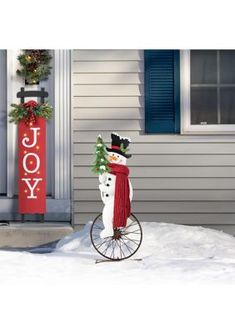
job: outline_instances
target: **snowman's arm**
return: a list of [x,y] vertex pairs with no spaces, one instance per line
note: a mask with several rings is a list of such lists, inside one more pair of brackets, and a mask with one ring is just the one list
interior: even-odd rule
[[100,174],[99,177],[99,182],[103,184],[106,182],[107,174],[108,173],[102,173],[104,174]]
[[105,192],[106,187],[102,182],[100,185],[99,183],[99,188],[101,192]]
[[133,198],[133,188],[131,183],[129,179],[129,197],[131,202]]

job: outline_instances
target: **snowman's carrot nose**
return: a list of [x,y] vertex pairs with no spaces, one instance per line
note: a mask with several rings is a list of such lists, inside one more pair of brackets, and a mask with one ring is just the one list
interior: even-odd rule
[[116,161],[118,158],[114,156],[110,156],[110,159]]

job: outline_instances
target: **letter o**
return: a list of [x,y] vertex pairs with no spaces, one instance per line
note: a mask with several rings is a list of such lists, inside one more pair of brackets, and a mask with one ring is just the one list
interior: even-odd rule
[[[39,169],[40,165],[40,160],[37,154],[33,153],[29,153],[25,155],[23,159],[23,166],[24,170],[28,173],[34,173]],[[30,170],[27,168],[26,161],[29,156],[32,156],[36,158],[36,167],[32,170]]]

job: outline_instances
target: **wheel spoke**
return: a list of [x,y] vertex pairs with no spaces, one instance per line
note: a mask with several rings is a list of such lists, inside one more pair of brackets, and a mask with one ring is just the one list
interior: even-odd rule
[[139,222],[136,221],[132,222],[132,223],[127,225],[126,228],[128,228],[132,226],[138,225],[138,223]]
[[[141,240],[139,239],[130,239],[128,240],[139,242]],[[126,238],[128,237],[124,236],[122,237],[126,237]]]
[[[133,233],[134,234],[141,234],[140,229],[137,230],[125,233],[123,233],[123,235],[132,234]],[[139,233],[137,233],[137,232],[138,232]]]
[[[125,243],[124,240],[120,239],[123,242],[123,245],[125,245],[131,255],[132,254],[132,251],[134,252],[134,249],[130,246]],[[130,250],[130,249],[132,249]],[[131,250],[133,250],[131,251]]]
[[137,240],[128,238],[127,236],[123,236],[124,238],[131,242],[132,242],[138,246],[138,243],[135,241],[139,241]]
[[94,229],[97,229],[102,230],[104,228],[101,226],[94,226]]
[[109,247],[111,242],[112,242],[112,239],[111,239],[108,244],[108,245],[104,251],[103,252],[104,255],[106,255],[106,253]]
[[101,239],[100,235],[100,231],[96,231],[93,233],[93,237],[92,237],[94,241],[94,238],[100,238]]
[[118,244],[120,251],[120,258],[122,258],[122,254],[123,255],[125,259],[125,255],[122,249],[120,240],[118,240]]
[[93,240],[94,241],[101,238],[99,237],[101,236],[96,236],[98,237],[93,238],[95,237],[92,238]]
[[[120,239],[119,240],[121,247],[121,251],[123,255],[123,258],[126,258],[128,256],[126,255],[125,254],[124,246],[126,246],[124,242]],[[126,247],[127,251],[131,254],[130,250]]]
[[99,221],[98,219],[94,225],[94,227],[98,227],[96,226],[102,227],[103,225],[103,221],[99,219]]
[[111,240],[107,240],[108,239],[111,237],[105,238],[106,240],[102,241],[104,242],[100,242],[102,243],[96,246],[98,250],[103,244],[104,244],[110,241]]
[[114,258],[114,253],[116,246],[116,242],[114,239],[112,242],[112,248],[111,257]]

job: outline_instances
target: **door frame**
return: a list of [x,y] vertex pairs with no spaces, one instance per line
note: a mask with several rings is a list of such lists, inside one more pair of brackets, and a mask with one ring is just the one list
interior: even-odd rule
[[[53,179],[52,197],[47,198],[47,212],[45,216],[45,220],[66,221],[71,221],[71,115],[71,50],[54,50],[53,55],[53,68],[52,72],[53,80],[53,89],[49,88],[51,95],[53,92],[54,104],[54,112],[53,119],[54,123],[53,140],[54,147]],[[7,122],[7,197],[0,197],[0,220],[16,220],[20,219],[17,208],[17,199],[14,195],[14,187],[17,164],[16,148],[17,140],[17,128],[14,124]],[[7,92],[7,112],[9,115],[11,103],[19,103],[16,94],[22,85],[22,79],[16,75],[16,70],[18,66],[17,56],[21,50],[7,50],[7,76],[6,80]]]

